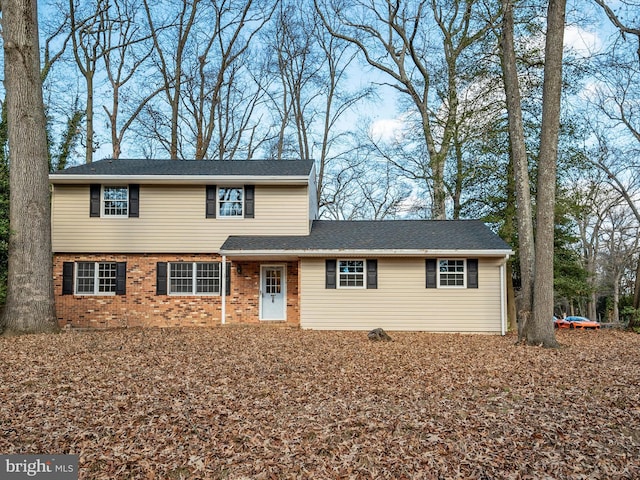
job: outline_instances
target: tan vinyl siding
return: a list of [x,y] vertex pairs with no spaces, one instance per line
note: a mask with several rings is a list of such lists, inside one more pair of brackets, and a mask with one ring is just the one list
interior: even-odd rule
[[389,330],[448,332],[476,332],[501,333],[501,283],[499,266],[502,259],[479,259],[479,289],[443,288],[425,289],[425,258],[378,258],[378,289],[325,289],[325,259],[302,259],[300,273],[301,311],[301,327],[310,329],[367,330],[380,327]]
[[229,235],[307,235],[309,231],[307,186],[255,186],[255,219],[205,218],[205,186],[182,186],[140,185],[139,218],[89,218],[89,186],[55,185],[52,201],[53,231],[52,236],[54,252],[107,252],[148,253],[171,252],[215,252]]

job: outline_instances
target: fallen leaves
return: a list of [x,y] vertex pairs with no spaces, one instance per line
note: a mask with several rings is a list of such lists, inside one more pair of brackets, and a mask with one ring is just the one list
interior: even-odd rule
[[640,336],[619,332],[558,332],[558,338],[566,347],[555,351],[514,345],[514,337],[393,333],[393,343],[368,342],[366,332],[315,332],[276,328],[234,327],[211,329],[125,330],[0,338],[0,453],[72,453],[80,455],[80,478],[252,479],[291,478],[468,478],[503,479],[575,478],[632,479],[640,476]]

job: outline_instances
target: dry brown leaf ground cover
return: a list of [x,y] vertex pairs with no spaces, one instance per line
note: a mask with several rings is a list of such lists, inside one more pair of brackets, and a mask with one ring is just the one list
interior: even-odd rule
[[323,478],[640,479],[640,335],[618,332],[559,332],[559,340],[567,347],[556,351],[514,345],[514,336],[448,335],[392,332],[393,343],[369,343],[364,332],[319,332],[269,328],[129,330],[0,338],[0,454],[79,454],[80,478],[205,479]]

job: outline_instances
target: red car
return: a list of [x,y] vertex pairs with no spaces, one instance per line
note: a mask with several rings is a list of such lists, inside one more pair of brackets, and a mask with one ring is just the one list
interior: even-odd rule
[[569,316],[565,318],[554,318],[554,326],[557,328],[580,329],[591,329],[598,330],[601,328],[599,322],[592,321],[585,317],[577,316]]

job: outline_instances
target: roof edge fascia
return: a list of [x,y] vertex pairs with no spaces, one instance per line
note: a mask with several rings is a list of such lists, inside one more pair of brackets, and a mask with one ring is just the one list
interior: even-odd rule
[[444,256],[451,257],[502,257],[507,258],[515,253],[511,250],[454,250],[422,249],[329,249],[307,250],[294,249],[288,250],[241,250],[221,249],[219,254],[234,257],[271,257],[275,255],[285,255],[289,256],[294,255],[300,257],[337,257],[344,256],[353,257],[358,256],[363,257],[372,256],[383,257],[387,256],[404,257]]
[[123,183],[160,184],[188,185],[214,183],[237,184],[286,185],[309,185],[310,175],[302,175],[263,176],[255,175],[135,175],[85,175],[49,174],[49,180],[51,184]]

